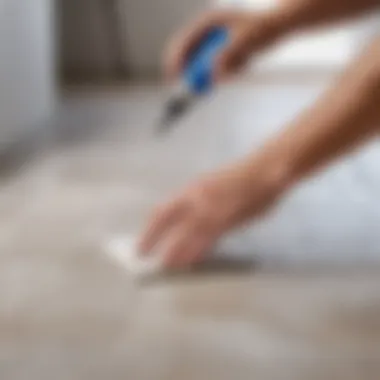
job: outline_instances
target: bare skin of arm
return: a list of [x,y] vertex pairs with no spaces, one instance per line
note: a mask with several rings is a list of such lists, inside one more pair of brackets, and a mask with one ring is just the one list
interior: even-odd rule
[[[377,133],[380,125],[380,38],[377,38],[347,70],[330,90],[326,92],[316,104],[302,114],[281,133],[266,144],[258,151],[254,152],[238,162],[200,178],[154,212],[142,236],[140,246],[142,253],[148,253],[158,246],[162,249],[168,266],[185,266],[201,260],[223,234],[266,212],[300,181],[345,153],[349,152]],[[219,63],[219,75],[228,74],[238,66],[229,66],[228,54],[235,54],[239,49],[234,50],[232,45]],[[294,21],[297,29],[305,22],[301,11]],[[298,3],[313,4],[328,4],[321,0],[299,0]],[[278,28],[271,26],[270,33],[261,35],[266,37],[275,35],[274,30],[285,30],[283,26]],[[321,10],[320,22],[327,19]],[[238,25],[236,35],[245,30]],[[373,1],[363,2],[371,6]],[[255,31],[255,38],[261,33]],[[266,45],[269,40],[261,43]],[[277,18],[283,21],[287,18]]]
[[[292,182],[296,182],[338,156],[348,151],[378,133],[380,129],[380,37],[377,37],[365,51],[346,71],[338,80],[336,84],[310,109],[305,112],[296,120],[280,135],[263,147],[261,154],[265,157],[273,156],[274,162],[278,156],[290,173],[286,173],[287,181],[292,177]],[[257,152],[252,157],[252,161],[257,160]]]
[[333,1],[327,0],[282,0],[279,7],[273,12],[281,19],[277,21],[284,24],[285,28],[290,27],[291,31],[329,24],[333,22],[342,21],[359,16],[364,13],[372,10],[378,8],[380,4],[378,0],[337,0]]
[[380,0],[282,0],[276,8],[266,12],[254,12],[227,10],[210,11],[203,14],[175,35],[169,44],[164,56],[164,67],[168,78],[177,78],[181,73],[191,51],[211,28],[218,26],[226,26],[230,32],[230,42],[215,64],[215,80],[222,80],[238,72],[247,62],[251,56],[271,46],[283,37],[295,32],[349,19],[378,8],[380,4]]

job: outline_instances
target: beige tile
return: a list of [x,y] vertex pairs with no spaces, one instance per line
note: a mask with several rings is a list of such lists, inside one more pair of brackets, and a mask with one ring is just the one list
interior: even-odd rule
[[[156,88],[142,87],[125,93],[76,95],[66,100],[72,131],[76,124],[84,123],[81,137],[64,139],[10,183],[0,187],[0,378],[5,379],[79,379],[199,380],[250,379],[371,380],[380,377],[380,282],[377,271],[314,273],[298,265],[295,271],[264,269],[242,273],[207,273],[169,278],[148,284],[138,284],[103,252],[102,242],[113,234],[137,232],[155,204],[198,173],[214,166],[246,147],[247,141],[231,140],[230,119],[215,120],[215,112],[227,93],[193,114],[173,134],[162,140],[154,139],[152,132],[152,109],[159,108],[162,95]],[[293,247],[308,250],[306,238],[318,246],[319,239],[336,236],[332,244],[338,251],[345,249],[339,227],[329,234],[319,223],[313,223],[314,208],[301,207],[308,200],[326,208],[336,192],[330,186],[339,188],[352,179],[352,167],[317,185],[310,184],[292,199],[270,220],[250,232],[254,237],[238,241],[249,251],[278,258],[282,252],[285,262],[304,262]],[[364,251],[369,246],[366,237],[372,242],[372,254],[377,248],[377,230],[357,231]],[[369,195],[365,202],[351,206],[365,211],[362,216],[373,215],[362,205],[373,200]],[[373,174],[366,186],[375,189],[378,180]],[[351,198],[338,205],[344,211]],[[376,216],[368,219],[375,230]],[[268,98],[271,91],[265,90],[264,97]],[[91,131],[95,119],[99,125]],[[142,125],[135,131],[131,125]],[[341,252],[336,255],[344,262]]]

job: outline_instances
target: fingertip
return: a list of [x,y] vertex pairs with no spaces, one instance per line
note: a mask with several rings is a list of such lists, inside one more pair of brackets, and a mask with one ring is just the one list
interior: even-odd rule
[[178,67],[177,58],[173,63],[173,59],[168,59],[170,60],[165,59],[162,66],[163,70],[162,69],[163,73],[165,79],[170,82],[174,80],[177,76],[178,71]]
[[226,74],[226,67],[225,63],[226,59],[224,55],[221,55],[221,56],[217,58],[215,65],[213,76],[213,82],[216,84],[221,82],[222,81]]
[[163,65],[164,73],[166,78],[171,79],[175,78],[178,74],[179,71],[182,63],[181,54],[178,50],[177,48],[171,48],[168,53],[165,54],[163,61]]
[[180,64],[178,64],[176,65],[168,71],[166,77],[169,82],[172,83],[176,81],[177,81],[181,74],[182,69]]
[[148,256],[149,254],[152,250],[153,246],[153,241],[152,243],[149,239],[151,238],[148,236],[143,236],[138,240],[137,244],[137,248],[140,255],[144,256]]
[[178,46],[178,42],[174,42],[170,44],[168,49],[164,55],[163,62],[163,70],[166,80],[172,81],[176,79],[180,75],[181,69],[183,65],[183,56],[184,54],[181,47]]

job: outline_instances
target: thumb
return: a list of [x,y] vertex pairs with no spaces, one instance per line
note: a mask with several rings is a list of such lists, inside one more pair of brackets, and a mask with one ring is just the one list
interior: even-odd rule
[[250,54],[250,50],[248,46],[246,46],[245,42],[242,37],[236,36],[221,53],[216,60],[215,66],[214,79],[217,82],[225,80],[232,76],[241,70],[244,66],[249,58]]

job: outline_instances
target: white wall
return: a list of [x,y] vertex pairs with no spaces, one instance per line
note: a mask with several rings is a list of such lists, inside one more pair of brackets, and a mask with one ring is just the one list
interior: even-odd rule
[[22,134],[36,128],[47,120],[53,111],[55,104],[54,63],[52,16],[53,0],[0,0],[0,145],[16,139]]

